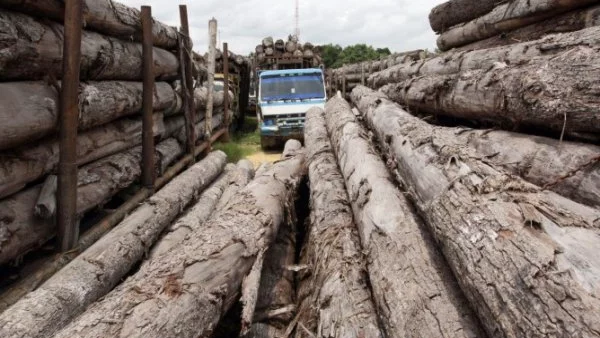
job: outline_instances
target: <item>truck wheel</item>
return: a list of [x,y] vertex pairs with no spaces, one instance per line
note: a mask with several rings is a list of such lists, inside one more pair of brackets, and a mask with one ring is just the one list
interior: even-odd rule
[[265,136],[261,136],[260,140],[261,142],[261,147],[263,150],[267,150],[271,149],[272,146],[273,148],[273,140],[271,137]]

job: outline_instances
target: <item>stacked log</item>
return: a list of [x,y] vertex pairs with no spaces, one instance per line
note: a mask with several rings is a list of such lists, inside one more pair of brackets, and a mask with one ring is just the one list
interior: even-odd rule
[[288,226],[288,215],[293,214],[293,200],[296,188],[304,172],[304,152],[299,150],[274,164],[272,168],[256,178],[236,194],[197,231],[193,231],[181,244],[143,263],[139,270],[102,299],[91,306],[81,315],[57,333],[56,337],[105,337],[116,336],[139,337],[168,337],[172,336],[187,337],[210,336],[219,320],[234,303],[244,276],[249,272],[259,252],[267,249],[273,241],[280,227]]
[[186,207],[201,192],[223,171],[227,156],[221,152],[215,152],[210,154],[203,160],[180,175],[139,207],[108,234],[102,238],[46,282],[5,311],[0,316],[0,337],[48,337],[68,323],[69,320],[84,311],[86,307],[110,291],[131,269],[135,264],[141,260],[161,233]]
[[307,43],[303,44],[299,43],[295,36],[289,35],[287,40],[279,39],[274,41],[272,37],[267,37],[262,40],[262,44],[257,45],[255,49],[255,64],[262,69],[276,69],[278,59],[297,59],[299,64],[303,66],[318,67],[322,65],[322,58],[320,54],[311,43]]
[[[461,288],[490,336],[535,336],[539,335],[596,337],[600,331],[600,302],[597,297],[599,264],[594,254],[600,246],[600,211],[583,205],[527,182],[509,172],[519,170],[519,165],[503,165],[493,159],[496,155],[506,158],[516,149],[510,148],[510,142],[515,143],[515,134],[501,133],[492,136],[497,142],[495,150],[482,132],[464,130],[472,135],[463,138],[448,129],[432,126],[407,112],[380,93],[359,86],[353,91],[352,98],[366,122],[371,127],[400,183],[406,188],[406,193],[424,219],[428,229],[440,247]],[[553,160],[550,153],[543,165],[534,165],[533,170],[548,170],[538,175],[554,175],[557,165],[564,169],[560,159]],[[514,158],[544,156],[543,152],[560,145],[549,143],[546,148],[522,148]],[[593,185],[598,186],[597,168],[595,173],[586,172]],[[600,158],[597,152],[588,162],[593,166]],[[573,171],[590,170],[584,166]],[[572,151],[578,147],[569,145]],[[577,156],[586,152],[579,150]],[[503,149],[505,139],[507,148]]]
[[440,34],[437,43],[439,49],[445,51],[459,47],[463,49],[473,49],[490,47],[538,39],[549,33],[565,32],[578,30],[599,24],[600,8],[595,0],[580,0],[572,1],[518,0],[506,2],[498,1],[451,0],[434,8],[431,12],[429,18],[432,29]]

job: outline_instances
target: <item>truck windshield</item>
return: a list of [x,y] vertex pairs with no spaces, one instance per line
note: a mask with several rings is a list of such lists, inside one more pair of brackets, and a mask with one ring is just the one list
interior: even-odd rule
[[261,77],[260,97],[263,101],[295,99],[325,98],[324,86],[322,76],[320,73],[310,73],[308,74],[290,74],[269,76]]

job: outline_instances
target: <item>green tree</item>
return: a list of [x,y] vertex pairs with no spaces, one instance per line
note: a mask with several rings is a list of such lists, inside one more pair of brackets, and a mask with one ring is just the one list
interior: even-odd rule
[[376,49],[369,45],[363,44],[356,44],[343,48],[339,45],[328,44],[321,47],[323,60],[324,63],[327,68],[336,68],[346,64],[378,59],[383,56],[391,55],[389,48],[378,48]]

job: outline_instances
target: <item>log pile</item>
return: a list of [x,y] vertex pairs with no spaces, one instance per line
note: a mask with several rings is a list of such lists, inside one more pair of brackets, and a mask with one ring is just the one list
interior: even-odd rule
[[574,0],[564,1],[526,0],[502,1],[450,0],[437,6],[430,12],[429,19],[432,29],[440,35],[437,41],[438,48],[443,51],[458,47],[462,50],[486,48],[539,39],[547,34],[574,31],[594,26],[600,24],[600,8],[595,0]]
[[[60,102],[63,32],[62,25],[64,6],[59,0],[25,1],[1,0],[0,5],[0,37],[2,48],[0,59],[0,183],[0,212],[3,216],[0,225],[0,267],[6,264],[19,265],[24,254],[46,245],[55,235],[55,175],[58,169],[59,153],[58,123]],[[79,171],[78,194],[78,216],[81,220],[89,212],[99,209],[126,188],[136,185],[141,175],[142,110],[142,56],[140,11],[110,0],[84,1],[84,14],[86,25],[82,39],[81,83],[79,93],[79,132],[76,140]],[[175,80],[180,77],[177,50],[178,31],[153,19],[154,46],[153,50],[155,83],[153,99],[156,176],[160,176],[183,155],[186,141],[183,113],[182,93]],[[203,128],[207,92],[205,88],[197,88],[194,95],[198,130]],[[224,107],[223,92],[215,93],[213,129],[222,127]],[[204,141],[204,132],[197,132],[197,143]]]
[[255,66],[261,69],[277,69],[285,65],[292,63],[296,65],[301,65],[294,68],[299,68],[318,67],[322,65],[322,58],[319,52],[314,45],[309,42],[303,44],[299,42],[296,36],[289,35],[287,41],[281,39],[275,40],[271,37],[267,37],[263,39],[261,44],[257,45],[255,49]]

